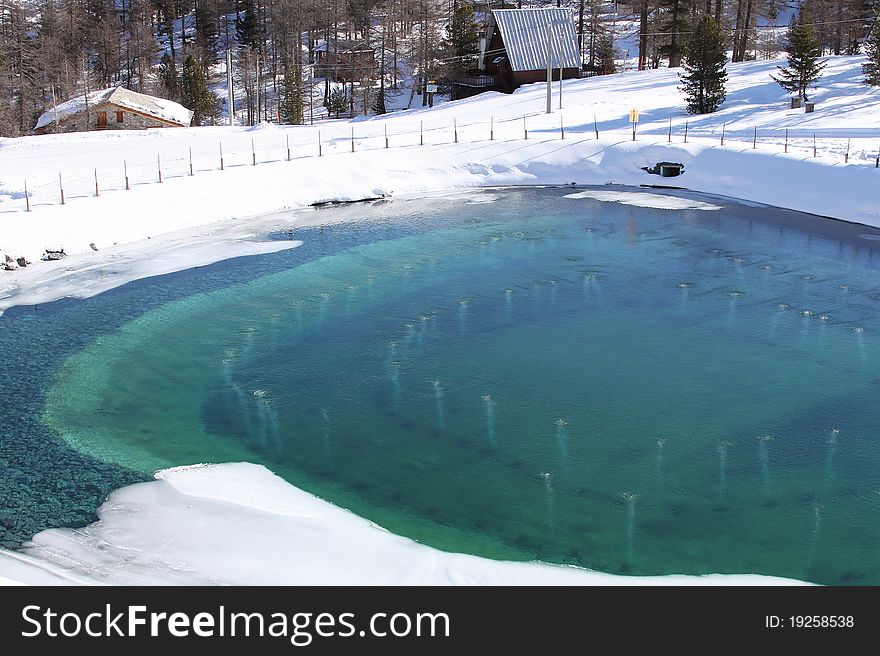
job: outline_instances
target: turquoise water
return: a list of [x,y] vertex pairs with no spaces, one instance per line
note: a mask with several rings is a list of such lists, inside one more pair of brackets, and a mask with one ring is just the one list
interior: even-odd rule
[[[67,486],[83,519],[94,496],[165,466],[196,462],[246,460],[264,463],[281,476],[404,535],[444,548],[501,558],[548,560],[619,573],[761,573],[839,584],[880,584],[880,449],[876,441],[878,374],[876,331],[880,294],[875,268],[878,231],[773,209],[722,202],[720,211],[656,210],[566,197],[565,189],[498,190],[496,202],[478,204],[450,198],[320,210],[326,226],[298,232],[302,248],[127,286],[95,299],[45,306],[59,326],[83,325],[88,336],[34,335],[37,310],[10,312],[0,320],[20,331],[22,340],[0,342],[0,353],[19,354],[27,338],[52,354],[26,407],[4,402],[4,412],[39,424],[28,443],[77,456]],[[35,498],[49,476],[36,458],[19,455],[17,470],[34,479]],[[83,461],[106,473],[82,495]],[[28,504],[49,526],[57,518],[35,501]],[[59,455],[54,478],[65,468]]]

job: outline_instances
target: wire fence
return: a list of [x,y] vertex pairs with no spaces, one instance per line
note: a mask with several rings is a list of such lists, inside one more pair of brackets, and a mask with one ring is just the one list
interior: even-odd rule
[[[589,141],[612,142],[634,141],[656,146],[690,144],[706,147],[758,152],[801,159],[815,159],[827,164],[880,168],[880,129],[812,131],[808,128],[728,130],[726,124],[710,129],[671,119],[664,129],[655,120],[646,131],[640,132],[637,124],[621,130],[618,119],[612,129],[597,120],[566,123],[564,111],[549,115],[541,111],[514,117],[463,122],[454,117],[448,120],[408,121],[412,130],[389,129],[387,121],[365,121],[348,124],[325,124],[267,131],[254,129],[249,140],[246,132],[218,139],[210,145],[202,139],[192,145],[165,149],[148,158],[122,159],[114,169],[105,165],[25,179],[20,204],[0,212],[31,212],[36,206],[65,205],[74,199],[102,196],[106,194],[211,172],[313,158],[349,156],[353,153],[405,148],[462,148],[466,145],[489,147],[498,142],[500,152],[480,155],[489,158],[513,152],[500,144],[521,141],[526,148],[550,141],[565,141],[560,147],[569,147]],[[523,157],[522,164],[541,156],[540,150],[536,155]],[[875,140],[878,145],[872,150],[869,143]]]

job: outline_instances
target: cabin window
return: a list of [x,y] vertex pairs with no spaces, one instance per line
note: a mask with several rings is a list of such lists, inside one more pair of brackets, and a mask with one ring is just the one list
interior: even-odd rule
[[123,123],[124,119],[124,112],[122,111],[117,111],[116,114],[116,122],[119,123]]
[[107,127],[107,111],[102,111],[97,113],[97,124],[99,128],[103,127]]

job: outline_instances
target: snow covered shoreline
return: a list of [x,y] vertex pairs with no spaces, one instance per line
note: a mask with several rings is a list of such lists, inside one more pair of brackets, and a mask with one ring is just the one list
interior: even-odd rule
[[436,550],[388,532],[374,524],[288,484],[263,467],[247,463],[179,467],[158,472],[156,481],[134,485],[114,492],[99,511],[100,521],[82,529],[52,529],[39,533],[21,554],[0,551],[0,584],[16,581],[24,584],[209,585],[227,584],[240,585],[794,585],[803,583],[783,578],[748,575],[625,577],[558,565],[499,561]]

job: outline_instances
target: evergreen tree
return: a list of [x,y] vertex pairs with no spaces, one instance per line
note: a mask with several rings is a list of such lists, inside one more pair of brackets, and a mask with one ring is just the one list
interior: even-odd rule
[[336,112],[336,118],[339,118],[341,112],[345,111],[348,106],[348,98],[344,87],[337,86],[332,89],[329,99],[328,108],[328,112]]
[[164,53],[161,58],[159,68],[159,93],[169,99],[174,100],[178,100],[178,85],[176,63],[168,53]]
[[596,69],[599,75],[604,75],[616,73],[615,49],[614,48],[613,39],[610,33],[606,33],[599,37],[596,47]]
[[203,56],[203,63],[214,63],[217,58],[218,28],[218,11],[209,0],[197,0],[194,7],[195,28],[196,36],[196,44]]
[[660,47],[660,54],[669,58],[669,67],[679,67],[686,45],[686,33],[690,31],[690,19],[693,6],[693,0],[660,0],[660,7],[666,10],[664,21],[660,23],[659,31],[669,35],[668,41]]
[[236,19],[236,32],[240,43],[254,48],[258,48],[260,39],[259,32],[259,27],[256,3],[252,0],[240,0],[235,4],[239,10]]
[[779,76],[770,76],[786,91],[797,94],[802,101],[808,101],[806,90],[815,86],[827,63],[819,63],[821,51],[816,39],[812,25],[806,13],[802,8],[797,18],[793,19],[788,31],[786,48],[788,55],[788,68],[778,67],[780,72]]
[[445,44],[454,58],[451,63],[451,75],[453,79],[457,78],[461,71],[466,68],[466,57],[476,54],[479,50],[479,38],[478,27],[475,21],[474,10],[472,4],[460,4],[454,11],[450,22],[447,26]]
[[385,90],[384,85],[381,85],[373,105],[373,110],[376,115],[381,115],[387,113],[385,98]]
[[867,61],[862,65],[865,84],[873,86],[880,86],[880,14],[873,21],[869,34],[865,42],[865,48],[867,57]]
[[727,80],[724,33],[713,17],[705,15],[697,24],[685,50],[683,67],[685,72],[679,74],[683,84],[680,88],[686,95],[688,113],[695,114],[711,113],[717,110],[726,97],[725,84]]
[[479,38],[478,27],[476,23],[473,6],[468,3],[459,5],[454,11],[452,18],[447,28],[447,39],[452,48],[454,56],[460,57],[477,53],[479,49]]
[[283,94],[279,110],[283,123],[298,125],[302,124],[304,119],[303,106],[302,79],[301,69],[297,66],[287,67],[284,76],[284,87]]
[[194,56],[188,55],[185,60],[181,88],[181,104],[193,111],[193,125],[202,125],[215,118],[219,113],[219,100],[209,89],[204,71]]

